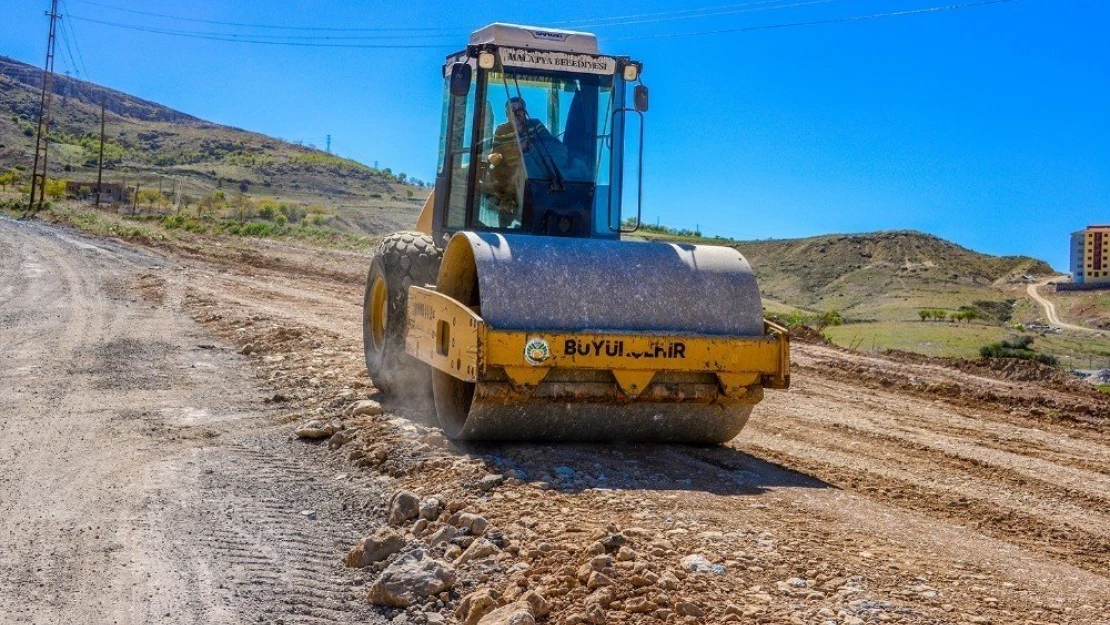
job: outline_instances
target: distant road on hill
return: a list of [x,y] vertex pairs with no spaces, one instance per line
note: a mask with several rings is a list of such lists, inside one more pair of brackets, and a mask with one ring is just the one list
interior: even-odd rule
[[1054,276],[1029,285],[1027,287],[1027,292],[1030,297],[1040,305],[1049,324],[1067,329],[1084,332],[1095,332],[1093,329],[1071,324],[1061,321],[1057,315],[1054,304],[1050,301],[1039,294],[1038,289],[1061,277]]

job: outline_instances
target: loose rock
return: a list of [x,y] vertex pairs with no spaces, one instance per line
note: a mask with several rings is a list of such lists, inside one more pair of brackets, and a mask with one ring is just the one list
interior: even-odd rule
[[418,513],[420,518],[430,521],[434,521],[439,517],[443,510],[443,501],[437,497],[429,497],[421,500],[419,504],[419,508]]
[[526,602],[521,601],[505,605],[487,614],[479,621],[479,625],[535,625],[535,618],[531,610],[531,606]]
[[328,445],[329,449],[337,449],[348,443],[354,437],[350,430],[341,430],[331,436],[328,441]]
[[500,549],[490,541],[484,538],[481,538],[474,541],[455,561],[455,565],[460,565],[470,561],[487,557],[500,553]]
[[458,530],[453,525],[445,525],[434,532],[428,539],[428,543],[431,547],[445,542],[448,542],[455,538]]
[[604,609],[608,609],[610,605],[615,599],[615,593],[611,586],[606,586],[597,589],[585,599],[587,606],[594,604],[598,605]]
[[675,610],[679,615],[684,616],[700,617],[704,614],[702,609],[695,604],[687,601],[680,601],[675,606]]
[[494,589],[486,588],[471,593],[464,597],[455,611],[455,615],[462,625],[476,625],[484,616],[498,607],[500,597],[500,593]]
[[611,579],[603,573],[594,570],[589,576],[587,582],[587,588],[593,590],[603,586],[609,586],[613,583]]
[[544,618],[550,611],[550,606],[544,597],[534,590],[528,590],[520,599],[529,604],[535,618]]
[[384,411],[381,405],[376,401],[367,399],[356,402],[352,404],[348,411],[349,416],[374,416],[382,414]]
[[680,565],[685,570],[694,573],[707,573],[724,574],[724,567],[720,565],[716,565],[700,554],[693,554],[682,558]]
[[504,477],[500,475],[492,474],[485,476],[479,480],[476,486],[480,490],[485,491],[489,491],[500,485],[504,481]]
[[345,562],[348,567],[359,568],[381,561],[400,550],[405,544],[403,537],[390,527],[383,527],[377,530],[371,536],[361,539],[357,545],[351,549],[346,558]]
[[390,503],[388,521],[390,525],[399,526],[417,517],[419,513],[419,505],[420,499],[413,493],[406,491],[398,491],[391,499]]
[[385,569],[371,586],[366,600],[371,604],[399,607],[405,607],[431,596],[452,588],[456,581],[456,574],[452,566],[444,562],[425,557],[423,551],[416,550],[400,558]]
[[297,427],[294,431],[295,435],[301,438],[312,439],[318,439],[329,438],[342,428],[342,424],[336,420],[328,422],[318,420],[314,420],[305,423]]
[[489,524],[485,518],[475,514],[463,512],[457,512],[449,522],[460,529],[466,529],[471,535],[478,536],[484,534]]

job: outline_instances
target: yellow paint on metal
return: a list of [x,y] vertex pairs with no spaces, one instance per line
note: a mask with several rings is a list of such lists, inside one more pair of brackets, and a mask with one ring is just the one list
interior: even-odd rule
[[[789,350],[787,330],[767,321],[766,334],[760,337],[670,336],[636,333],[592,332],[529,332],[489,328],[477,313],[457,300],[430,288],[412,286],[410,290],[408,318],[410,325],[406,341],[406,351],[427,364],[460,380],[473,383],[488,379],[492,370],[502,370],[516,388],[535,388],[553,368],[604,370],[612,373],[623,394],[634,399],[647,388],[655,374],[662,371],[705,372],[716,374],[726,399],[753,404],[762,398],[762,387],[786,389],[789,385]],[[467,269],[443,267],[444,271],[463,271]]]
[[656,372],[655,370],[634,370],[616,369],[612,371],[617,383],[623,393],[630,398],[634,398],[640,395],[649,385]]
[[536,387],[551,369],[529,366],[505,366],[504,370],[514,387],[522,389],[530,389]]
[[525,344],[534,339],[544,340],[550,349],[550,357],[532,366],[639,371],[683,371],[777,373],[781,368],[780,342],[776,336],[749,337],[687,336],[664,336],[648,334],[587,332],[571,333],[510,331],[489,328],[488,345],[483,351],[483,367],[498,366],[517,366],[530,364],[525,359]]
[[432,227],[434,195],[434,190],[429,195],[424,204],[416,222],[415,230],[423,233],[432,236]]
[[482,347],[486,340],[487,326],[478,315],[457,301],[432,289],[414,286],[409,291],[408,308],[409,327],[406,336],[406,352],[435,368],[466,382],[478,382],[480,374],[480,358]]

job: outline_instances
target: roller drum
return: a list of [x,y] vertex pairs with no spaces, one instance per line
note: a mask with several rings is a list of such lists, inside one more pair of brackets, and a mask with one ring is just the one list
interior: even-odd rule
[[[724,247],[507,235],[492,233],[457,232],[444,252],[437,290],[475,308],[492,329],[580,332],[632,332],[664,335],[763,336],[761,297],[749,264],[736,250]],[[638,399],[624,397],[609,371],[567,371],[554,369],[533,393],[523,393],[495,375],[472,385],[436,370],[433,383],[437,412],[446,433],[453,438],[511,440],[610,440],[716,443],[732,439],[746,423],[752,406],[722,401],[714,374],[661,372]]]

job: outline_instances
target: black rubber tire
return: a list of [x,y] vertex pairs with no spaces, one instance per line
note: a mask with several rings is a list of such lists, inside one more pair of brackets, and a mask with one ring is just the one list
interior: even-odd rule
[[[405,338],[408,290],[411,285],[436,285],[442,253],[430,236],[419,232],[398,232],[385,237],[376,249],[370,265],[364,297],[363,314],[364,356],[368,372],[375,386],[383,391],[398,394],[402,392],[423,398],[431,395],[431,368],[405,353]],[[378,307],[374,306],[375,284],[380,280],[383,285]],[[383,303],[385,308],[384,323],[379,322],[376,333],[373,315],[380,315]]]

